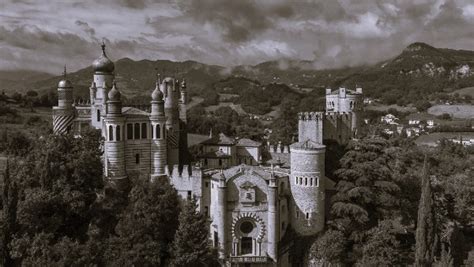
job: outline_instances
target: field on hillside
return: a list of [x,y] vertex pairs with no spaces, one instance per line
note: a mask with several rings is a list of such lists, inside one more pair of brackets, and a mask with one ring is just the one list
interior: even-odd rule
[[460,95],[469,95],[474,98],[474,87],[465,87],[467,88],[462,88],[454,91],[449,94],[453,94],[458,93]]
[[453,138],[457,138],[461,137],[466,140],[470,139],[474,139],[474,132],[438,132],[426,135],[422,135],[417,138],[415,142],[419,145],[437,146],[437,141],[443,138],[451,139]]
[[366,106],[366,109],[370,110],[381,111],[387,111],[390,109],[394,109],[400,112],[415,112],[417,111],[415,107],[405,106],[407,107],[399,106],[394,104],[392,105],[377,104],[374,104]]
[[444,113],[450,114],[453,118],[457,118],[464,119],[474,118],[474,105],[436,105],[434,106],[433,106],[428,109],[428,113],[436,116],[441,115]]
[[248,113],[243,110],[240,104],[236,104],[229,102],[222,102],[218,104],[220,105],[212,105],[205,108],[206,111],[209,112],[213,112],[220,108],[221,107],[229,107],[236,111],[239,115],[243,116],[244,115],[248,115]]

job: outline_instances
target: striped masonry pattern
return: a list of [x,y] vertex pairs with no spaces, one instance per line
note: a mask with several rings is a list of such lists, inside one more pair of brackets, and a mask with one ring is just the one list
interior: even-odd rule
[[68,115],[70,116],[64,115],[55,115],[53,119],[53,132],[56,134],[63,134],[67,133],[68,129],[72,126],[74,118],[74,115]]

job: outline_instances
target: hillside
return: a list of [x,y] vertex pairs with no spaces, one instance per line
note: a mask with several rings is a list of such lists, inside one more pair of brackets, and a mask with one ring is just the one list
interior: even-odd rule
[[[209,65],[193,61],[175,62],[164,60],[151,61],[147,60],[135,61],[127,58],[116,60],[117,83],[127,99],[146,100],[154,85],[156,71],[161,73],[187,79],[191,97],[205,98],[204,105],[216,105],[219,98],[218,93],[226,93],[239,94],[244,103],[260,97],[259,92],[268,84],[285,84],[286,88],[282,91],[280,87],[270,86],[270,90],[279,90],[276,95],[283,97],[287,94],[310,92],[309,97],[320,97],[326,87],[345,86],[351,88],[357,85],[362,86],[366,95],[382,99],[386,103],[404,105],[440,92],[453,90],[474,85],[473,69],[474,65],[474,51],[439,49],[423,43],[413,43],[405,48],[398,56],[370,66],[351,67],[335,69],[314,69],[315,62],[291,60],[270,61],[252,66],[239,66],[232,69],[214,65]],[[9,83],[2,82],[0,89],[7,90],[11,87],[22,92],[32,88],[41,92],[55,89],[59,76],[44,75],[44,79],[32,79],[30,83],[17,80],[14,87]],[[87,97],[92,75],[91,66],[68,75],[75,87],[76,96]],[[304,87],[307,91],[299,90]]]

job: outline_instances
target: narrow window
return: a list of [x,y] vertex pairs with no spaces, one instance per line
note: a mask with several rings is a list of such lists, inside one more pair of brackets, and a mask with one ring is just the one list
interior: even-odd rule
[[207,166],[208,165],[208,161],[206,157],[204,160],[204,164]]
[[209,182],[205,182],[205,186],[206,188],[209,187]]
[[151,131],[151,139],[154,139],[154,127],[156,126],[151,125],[150,129]]
[[161,138],[160,131],[161,133],[160,129],[160,125],[158,125],[160,124],[156,125],[156,134],[155,134],[157,139],[160,139]]
[[109,136],[108,134],[109,138],[109,141],[113,141],[113,126],[109,125]]
[[308,184],[308,179],[309,178],[305,177],[305,186],[309,185]]
[[306,216],[307,221],[309,218],[309,213],[307,211]]
[[141,137],[142,139],[146,139],[147,137],[147,125],[146,123],[142,123],[141,128]]
[[296,208],[295,213],[295,217],[298,218],[299,218],[299,212]]
[[127,139],[129,140],[133,139],[133,125],[129,123],[127,125]]
[[187,191],[187,196],[188,200],[192,198],[192,191]]
[[222,161],[223,160],[219,159],[219,166],[222,166]]
[[204,211],[207,217],[208,216],[209,218],[209,207],[207,206],[205,206],[205,211]]
[[313,186],[313,178],[310,178],[310,186]]
[[140,125],[139,123],[135,123],[134,128],[134,139],[139,139],[140,137]]
[[121,128],[119,124],[116,128],[116,141],[120,141],[121,139]]
[[303,183],[302,177],[300,177],[299,180],[299,184],[302,185]]
[[318,187],[319,187],[319,178],[315,178],[315,186]]
[[135,154],[135,160],[136,164],[140,164],[140,154],[136,153],[138,154]]
[[298,177],[295,177],[295,184],[298,184]]
[[97,110],[97,120],[99,123],[101,115],[100,113],[100,110]]

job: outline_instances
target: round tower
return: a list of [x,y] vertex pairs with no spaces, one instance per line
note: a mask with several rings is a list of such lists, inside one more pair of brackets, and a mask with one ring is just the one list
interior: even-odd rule
[[105,136],[105,174],[107,178],[111,180],[112,183],[123,183],[126,178],[125,159],[124,130],[124,121],[125,119],[122,113],[122,108],[121,95],[114,81],[112,88],[108,94],[108,99],[107,104],[108,112],[104,118],[105,130],[106,131]]
[[163,94],[160,89],[160,83],[159,78],[156,83],[156,87],[152,93],[151,110],[150,118],[151,126],[151,135],[152,139],[151,146],[151,154],[152,162],[151,179],[153,180],[157,177],[165,174],[165,167],[167,163],[167,155],[165,134],[166,128],[166,120],[164,108]]
[[317,233],[323,229],[325,220],[324,215],[324,196],[325,186],[324,182],[325,176],[325,146],[308,139],[291,145],[290,150],[291,171],[290,180],[291,190],[293,198],[292,212],[291,216],[292,220],[292,225],[296,232],[302,235],[312,235]]
[[164,108],[166,116],[166,130],[165,136],[167,140],[167,156],[168,164],[171,165],[179,164],[180,160],[179,146],[180,138],[180,132],[179,109],[178,103],[179,101],[179,96],[176,83],[173,78],[168,77],[163,80],[161,88],[163,90],[164,98]]
[[100,57],[95,60],[92,65],[94,72],[94,79],[93,83],[95,83],[95,99],[90,103],[94,102],[91,108],[91,124],[94,128],[99,129],[103,129],[102,117],[107,113],[106,106],[107,101],[108,91],[112,85],[114,78],[114,71],[115,67],[113,62],[107,57],[105,50],[106,46],[103,42],[101,46],[102,50],[102,53]]
[[186,114],[187,96],[187,86],[185,80],[183,79],[181,83],[180,91],[179,110],[179,114],[180,120],[186,123],[187,119]]
[[73,121],[75,117],[75,110],[73,106],[73,87],[71,82],[67,78],[66,67],[64,67],[63,79],[58,83],[58,105],[53,108],[53,132],[56,134],[63,134],[68,132],[72,127]]

